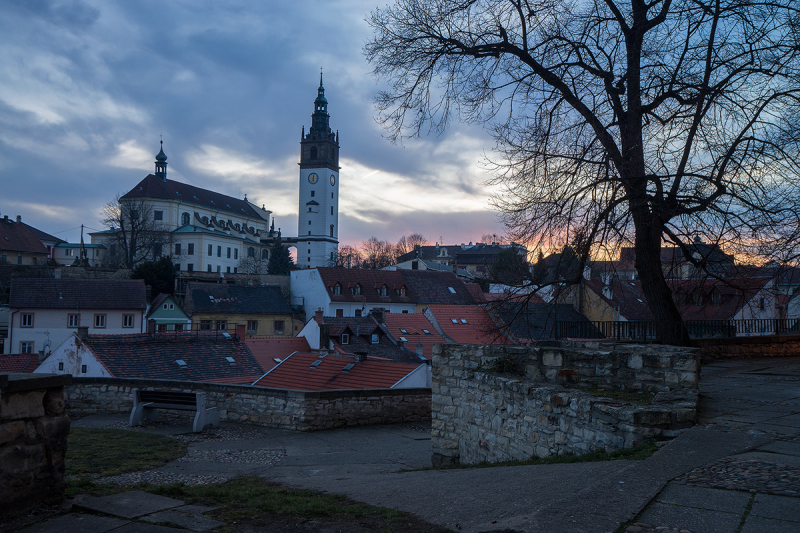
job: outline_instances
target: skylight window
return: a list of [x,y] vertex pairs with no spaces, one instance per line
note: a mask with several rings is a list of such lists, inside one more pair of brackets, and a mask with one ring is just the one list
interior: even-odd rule
[[273,361],[277,363],[280,363],[282,360],[279,358],[273,358]]
[[355,365],[352,363],[348,363],[341,371],[345,373],[350,371]]
[[408,342],[406,337],[401,336],[399,339],[403,342],[405,343]]
[[455,318],[451,318],[451,322],[454,324],[458,324],[458,320]]
[[406,334],[409,332],[406,329],[402,328],[400,328],[400,332],[404,334]]
[[427,335],[431,335],[430,331],[426,329],[422,329],[423,333]]
[[183,368],[187,367],[187,363],[183,360],[181,359],[175,360],[176,364],[181,368]]
[[229,356],[225,358],[228,363],[234,364],[236,362],[234,358]]
[[456,294],[456,290],[452,287],[448,287],[449,292],[452,294]]
[[323,360],[319,359],[310,364],[310,368],[313,369],[314,369],[320,365],[322,361]]
[[462,324],[467,324],[467,320],[465,318],[461,318],[460,320]]

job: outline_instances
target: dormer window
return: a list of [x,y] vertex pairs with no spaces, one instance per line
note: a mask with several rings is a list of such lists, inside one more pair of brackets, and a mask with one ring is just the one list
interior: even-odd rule
[[692,296],[693,298],[693,305],[699,306],[702,305],[702,301],[703,297],[702,296],[702,292],[698,290],[698,291],[694,292]]
[[356,284],[352,289],[352,294],[355,295],[361,295],[362,293],[362,289],[360,284]]
[[721,304],[721,296],[720,292],[715,290],[712,294],[712,305],[715,306],[720,306]]
[[386,285],[382,285],[378,290],[380,296],[388,296],[388,288]]
[[407,292],[406,288],[403,284],[398,290],[398,292],[399,296],[404,297],[406,296]]
[[338,283],[337,283],[332,287],[332,291],[334,295],[341,295],[341,290],[342,288],[340,284]]
[[379,334],[377,333],[372,333],[371,336],[371,343],[374,344],[378,344],[380,340]]
[[349,343],[350,338],[349,334],[345,333],[344,332],[341,336],[341,344],[344,345],[348,345]]

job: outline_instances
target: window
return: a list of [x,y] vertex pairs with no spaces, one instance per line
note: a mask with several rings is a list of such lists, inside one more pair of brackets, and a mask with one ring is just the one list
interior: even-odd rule
[[68,314],[68,327],[71,328],[76,328],[80,326],[80,315],[78,314]]
[[402,285],[398,291],[399,296],[404,297],[406,296],[406,287]]
[[181,270],[181,266],[180,263],[176,263],[174,264],[175,268],[176,271],[180,271]]
[[159,243],[157,243],[153,245],[153,254],[156,259],[160,258],[162,254],[162,245]]
[[74,250],[72,249],[69,248],[65,249],[65,256],[70,256],[70,257],[74,255]]
[[312,212],[312,208],[310,206],[308,209],[309,214],[310,213]]
[[308,233],[309,237],[311,235],[311,231],[309,229]]
[[765,305],[765,298],[761,297],[763,298],[760,298],[759,309],[761,310],[765,310],[766,306]]
[[81,373],[85,374],[86,372],[87,374],[87,365],[81,365]]
[[458,320],[456,318],[452,318],[450,319],[453,324],[458,324]]
[[230,247],[227,247],[227,258],[230,259],[231,257],[232,251]]
[[354,316],[357,317],[361,317],[362,315],[362,309],[356,309],[354,313]]
[[94,327],[97,328],[105,328],[106,326],[106,315],[104,314],[95,314],[94,317]]
[[200,323],[200,330],[210,330],[211,328],[211,321],[209,320],[201,320]]
[[256,332],[258,329],[258,321],[256,320],[248,320],[247,323],[247,331],[252,332]]
[[352,294],[355,295],[361,295],[362,293],[362,289],[360,285],[361,284],[357,284],[353,287],[352,292]]
[[180,255],[181,255],[182,250],[181,243],[176,243],[175,246],[175,250],[174,254],[179,256]]
[[343,317],[343,309],[336,309],[335,312],[335,316],[338,317]]
[[24,328],[29,328],[33,327],[34,323],[34,315],[31,313],[21,314],[20,321],[20,326]]
[[263,260],[267,260],[269,255],[269,252],[267,248],[263,248],[261,251],[261,259]]
[[59,371],[63,371],[64,369],[64,364],[63,362],[59,362],[58,365],[58,369]]
[[720,306],[721,302],[721,295],[718,291],[714,291],[712,294],[712,305],[715,306]]
[[192,256],[190,255],[194,255],[194,243],[188,243],[187,248],[187,255]]
[[372,333],[371,336],[371,343],[374,344],[378,344],[380,339],[378,333]]
[[698,305],[696,306],[702,305],[702,295],[701,291],[697,290],[699,291],[694,292],[692,296],[693,298],[693,305]]
[[231,273],[231,267],[229,266],[225,267],[227,268],[227,273]]
[[174,331],[183,331],[184,327],[184,325],[182,324],[175,324],[174,327]]
[[342,345],[346,345],[349,344],[349,340],[350,340],[349,334],[343,333],[341,336],[341,343]]
[[313,190],[311,191],[310,192],[310,196],[313,197],[315,196],[315,191]]
[[332,205],[331,207],[331,215],[335,214],[334,213],[334,209]]
[[423,333],[427,335],[431,335],[430,331],[427,329],[422,329]]
[[311,225],[312,223],[310,219],[308,222],[308,225]]
[[23,341],[21,342],[20,343],[20,353],[33,353],[33,349],[34,343],[31,341]]
[[338,283],[336,283],[333,287],[332,289],[332,293],[335,295],[341,295],[341,285]]
[[386,285],[384,285],[380,287],[378,291],[380,296],[387,296],[388,294],[388,289]]
[[188,263],[187,266],[187,272],[193,272],[193,265],[192,263]]
[[334,225],[330,225],[330,237],[334,237]]
[[248,258],[255,258],[255,251],[254,247],[248,247],[247,252]]
[[207,254],[209,257],[213,256],[213,245],[209,244],[208,243]]
[[18,265],[22,265],[23,263],[22,258],[23,260],[22,255],[18,255],[17,258],[17,263]]
[[217,273],[221,273],[221,265],[217,265],[216,269]]
[[211,273],[212,271],[212,265],[208,264],[210,265],[207,265],[207,272]]
[[222,252],[222,248],[221,246],[217,246],[217,257],[221,257]]
[[238,248],[236,249],[234,249],[234,259],[238,259]]
[[275,320],[274,323],[274,334],[276,335],[280,335],[284,334],[284,321],[282,320]]
[[234,267],[233,271],[234,273],[238,273],[238,267]]
[[227,329],[227,322],[224,320],[217,320],[215,323],[215,329],[218,330],[223,330]]
[[155,210],[154,213],[154,220],[159,221],[163,220],[163,211],[159,210]]
[[122,319],[122,327],[125,328],[133,328],[134,324],[134,315],[130,314],[123,314]]
[[166,324],[158,324],[157,327],[157,331],[161,332],[168,331],[168,325]]
[[318,155],[318,151],[317,147],[313,146],[310,151],[310,158],[313,159],[317,159]]
[[190,215],[187,213],[183,213],[182,216],[182,225],[189,225],[191,221]]

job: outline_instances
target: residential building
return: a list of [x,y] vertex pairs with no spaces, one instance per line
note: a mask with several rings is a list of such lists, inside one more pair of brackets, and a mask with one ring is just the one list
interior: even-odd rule
[[[241,285],[189,282],[187,288],[183,308],[190,317],[195,328],[202,330],[223,330],[232,328],[236,325],[246,326],[246,336],[294,336],[295,330],[292,310],[278,286],[249,286]],[[300,323],[295,328],[300,330]]]
[[16,222],[35,235],[42,243],[48,251],[48,258],[53,258],[53,250],[56,245],[65,242],[64,240],[49,234],[23,222],[21,215],[16,215]]
[[306,338],[302,337],[246,337],[245,342],[253,355],[256,359],[264,371],[268,371],[287,357],[297,352],[308,352],[312,351]]
[[328,390],[423,388],[430,387],[429,366],[424,364],[412,365],[369,360],[354,359],[353,357],[331,354],[297,352],[284,359],[257,381],[253,385],[282,389],[313,391]]
[[673,292],[673,296],[683,319],[687,321],[732,320],[749,320],[753,319],[770,320],[776,318],[775,297],[775,280],[771,278],[748,278],[744,279],[710,279],[674,280],[669,282]]
[[28,229],[27,224],[22,224],[18,216],[16,223],[6,215],[0,221],[0,264],[31,265],[38,265],[45,264],[49,257],[49,251],[36,234]]
[[401,255],[397,259],[399,263],[404,263],[415,259],[419,259],[442,265],[453,265],[457,254],[461,251],[474,245],[471,242],[467,245],[463,244],[457,245],[440,245],[438,242],[434,245],[415,245],[414,250]]
[[517,344],[516,340],[507,330],[502,323],[497,322],[482,305],[431,305],[423,312],[440,335],[447,341],[462,344]]
[[[733,255],[725,253],[718,244],[703,242],[700,236],[695,236],[693,242],[686,245],[689,254],[694,262],[698,262],[703,266],[699,268],[687,258],[683,249],[676,246],[662,247],[661,252],[662,269],[666,279],[691,279],[704,277],[709,273],[717,277],[728,277],[734,269],[735,263]],[[634,264],[636,255],[634,247],[623,247],[620,253],[620,262]]]
[[480,278],[490,278],[490,269],[495,263],[503,252],[507,250],[513,250],[527,262],[527,250],[524,246],[514,243],[506,244],[490,243],[492,244],[477,243],[475,246],[460,250],[456,255],[455,264],[456,266],[464,269],[474,276]]
[[43,349],[46,353],[60,344],[81,326],[89,327],[89,333],[120,334],[140,333],[143,329],[145,312],[147,307],[144,280],[72,279],[24,279],[18,278],[11,281],[9,300],[9,318],[8,337],[3,353],[35,353]]
[[39,365],[39,358],[38,354],[28,353],[21,353],[19,354],[14,354],[0,355],[0,374],[9,373],[33,373]]
[[607,277],[603,279],[582,280],[579,284],[564,287],[556,294],[555,301],[564,304],[569,304],[578,312],[590,321],[596,322],[619,321],[652,321],[652,314],[649,309],[639,280],[625,280]]
[[475,280],[474,276],[464,269],[434,261],[423,259],[419,259],[413,258],[384,268],[384,270],[416,270],[425,271],[429,270],[441,272],[452,272],[459,278],[466,282],[470,282]]
[[162,293],[157,296],[151,303],[146,316],[147,325],[147,331],[182,331],[191,329],[191,319],[181,308],[176,301],[171,295]]
[[108,377],[156,379],[243,384],[249,384],[262,376],[264,372],[247,347],[237,336],[218,334],[214,332],[202,333],[169,333],[117,335],[89,335],[84,328],[65,339],[36,369],[37,373],[70,374],[77,377]]
[[105,261],[106,246],[101,244],[60,242],[54,245],[51,252],[52,258],[57,264],[64,266],[80,265],[80,260],[81,250],[83,249],[85,256],[87,265],[93,267],[102,267]]
[[428,360],[432,359],[432,348],[434,344],[444,344],[448,342],[433,325],[424,313],[405,314],[401,313],[384,313],[384,329],[390,338],[396,342],[400,342],[406,348],[424,356]]
[[[514,299],[500,300],[488,306],[492,313],[499,317],[506,326],[509,332],[521,343],[530,343],[564,337],[574,337],[585,336],[582,332],[588,328],[591,324],[587,318],[574,309],[572,305],[552,303],[532,302],[520,298]],[[564,328],[563,323],[569,323],[570,328]],[[581,334],[570,334],[570,331],[581,332]]]

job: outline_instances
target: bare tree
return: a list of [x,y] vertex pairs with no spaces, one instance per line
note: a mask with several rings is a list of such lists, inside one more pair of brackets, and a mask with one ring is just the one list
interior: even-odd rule
[[108,265],[122,265],[127,268],[131,268],[145,261],[156,261],[164,252],[164,245],[169,248],[171,241],[166,226],[156,220],[152,204],[143,199],[134,198],[130,199],[122,198],[118,195],[113,201],[104,206],[102,223],[108,228],[107,239],[108,252],[105,261]]
[[390,243],[372,237],[362,243],[361,254],[363,259],[362,264],[362,268],[373,269],[380,269],[393,264],[398,254],[396,246]]
[[677,246],[701,268],[703,259],[691,258],[690,245],[698,231],[729,250],[783,261],[797,257],[800,232],[800,196],[797,185],[800,174],[800,5],[794,0],[590,0],[578,3],[571,0],[396,0],[393,6],[376,10],[367,18],[375,33],[364,49],[376,75],[389,85],[376,99],[381,118],[393,139],[444,129],[455,112],[462,119],[486,125],[496,138],[501,156],[495,163],[495,181],[503,189],[494,204],[502,210],[511,237],[533,248],[553,249],[567,244],[578,253],[582,266],[598,245],[614,248],[632,242],[639,276],[662,341],[685,342],[686,328],[666,325],[683,323],[659,264],[662,242]]
[[349,245],[343,245],[339,247],[336,257],[335,266],[341,268],[352,268],[350,269],[360,268],[363,260],[360,251],[354,247]]
[[422,235],[418,233],[412,233],[407,236],[403,235],[399,240],[397,244],[397,252],[398,256],[414,250],[416,246],[425,246],[429,244],[428,240]]

